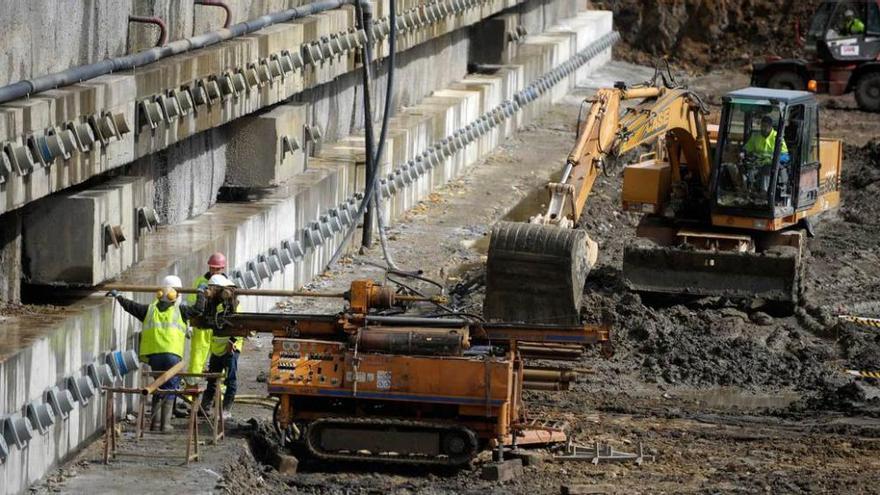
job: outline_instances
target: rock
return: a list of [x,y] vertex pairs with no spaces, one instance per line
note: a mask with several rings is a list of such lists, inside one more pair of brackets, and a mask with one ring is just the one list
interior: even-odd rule
[[541,453],[522,450],[517,450],[506,453],[506,455],[512,458],[521,460],[523,466],[539,466],[544,462],[544,457]]
[[279,454],[276,459],[275,466],[279,473],[285,475],[293,475],[297,473],[298,465],[298,459],[294,456],[283,454]]
[[749,318],[753,323],[763,326],[768,326],[773,324],[773,318],[768,314],[764,312],[758,311],[751,314]]
[[500,462],[496,462],[484,465],[481,472],[481,479],[489,481],[495,481],[502,482],[511,480],[523,474],[523,464],[521,459],[511,459]]

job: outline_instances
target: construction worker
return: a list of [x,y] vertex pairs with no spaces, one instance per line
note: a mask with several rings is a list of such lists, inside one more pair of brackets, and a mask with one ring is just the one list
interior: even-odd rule
[[[166,371],[180,362],[183,357],[187,332],[187,320],[203,313],[205,302],[204,292],[208,285],[199,287],[199,294],[193,306],[178,304],[178,293],[174,286],[180,287],[182,283],[177,276],[168,276],[163,281],[163,288],[157,292],[156,299],[149,304],[142,304],[123,297],[115,290],[109,291],[106,295],[115,299],[123,309],[143,323],[139,344],[139,358],[149,365],[152,371]],[[175,399],[173,395],[165,397],[154,395],[152,401],[150,430],[172,431],[171,418]],[[176,376],[163,384],[160,389],[170,390],[179,388],[179,380]]]
[[840,34],[843,36],[851,36],[865,33],[865,26],[862,20],[856,17],[854,11],[850,9],[847,9],[844,14],[843,22],[843,27]]
[[[199,328],[193,328],[190,348],[190,352],[187,373],[202,373],[205,371],[210,353],[212,332],[211,329]],[[225,277],[226,261],[226,256],[221,252],[215,252],[209,258],[207,262],[208,269],[206,273],[197,277],[194,281],[192,287],[197,288],[202,285],[207,285],[211,277],[218,274],[223,274]],[[196,295],[190,295],[187,301],[191,304],[195,303]]]
[[[745,156],[748,157],[746,175],[752,184],[757,184],[765,193],[769,187],[770,167],[773,159],[777,138],[777,133],[774,123],[774,119],[769,115],[765,115],[760,119],[760,133],[753,132],[744,147]],[[780,153],[780,163],[787,163],[789,159],[789,154],[786,142],[782,138]]]
[[[222,400],[222,413],[225,420],[232,416],[230,411],[234,401],[237,388],[237,370],[239,355],[243,345],[243,338],[238,337],[212,336],[211,341],[208,373],[218,373],[225,372],[223,399]],[[209,379],[205,392],[205,410],[209,410],[212,406],[217,383],[216,379]],[[215,274],[209,280],[209,286],[232,287],[236,286],[224,274]],[[220,312],[224,311],[223,304],[217,306],[216,310]],[[239,311],[237,301],[234,313]]]

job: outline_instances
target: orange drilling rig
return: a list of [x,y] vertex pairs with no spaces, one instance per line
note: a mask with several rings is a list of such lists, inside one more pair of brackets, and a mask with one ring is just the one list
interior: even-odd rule
[[[204,318],[198,325],[213,328],[217,335],[240,336],[255,332],[270,332],[273,336],[273,348],[267,385],[269,394],[279,398],[274,421],[285,442],[301,442],[312,456],[322,459],[346,461],[366,460],[393,463],[456,466],[468,463],[481,449],[565,441],[566,435],[562,425],[530,420],[521,392],[533,382],[536,388],[548,388],[570,379],[570,373],[560,370],[527,368],[522,361],[527,351],[546,356],[557,350],[566,357],[588,345],[607,345],[610,337],[607,325],[575,325],[569,326],[484,323],[458,316],[428,317],[400,313],[407,305],[427,298],[397,294],[392,288],[366,280],[356,280],[343,295],[349,305],[338,314],[278,314],[221,312]],[[210,300],[234,309],[237,288],[211,288]]]

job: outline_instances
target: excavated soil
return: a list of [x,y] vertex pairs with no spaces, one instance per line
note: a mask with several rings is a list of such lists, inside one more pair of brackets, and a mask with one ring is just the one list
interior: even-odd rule
[[799,50],[796,33],[805,34],[811,16],[820,1],[816,0],[685,0],[666,1],[611,0],[592,2],[598,7],[613,11],[615,15],[615,25],[625,41],[615,49],[618,58],[641,64],[652,65],[653,60],[660,58],[668,59],[678,66],[697,72],[703,72],[718,69],[739,69],[748,71],[749,64],[770,55],[789,57],[797,54]]

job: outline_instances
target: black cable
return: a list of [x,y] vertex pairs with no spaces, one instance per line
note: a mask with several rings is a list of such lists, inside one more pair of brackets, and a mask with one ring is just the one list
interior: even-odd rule
[[[325,269],[328,269],[337,262],[345,250],[365,212],[367,205],[369,205],[377,186],[379,174],[374,169],[372,174],[367,175],[364,192],[364,196],[358,208],[353,217],[352,224],[346,234],[342,241],[327,264]],[[360,3],[356,3],[356,9],[357,15],[366,34],[367,39],[363,48],[363,69],[366,73],[365,76],[369,79],[369,61],[372,57],[371,45],[373,40],[371,27],[372,23],[368,15],[364,15],[363,10],[360,6]],[[366,90],[364,99],[366,107],[370,105],[367,98],[368,90]],[[365,160],[371,160],[372,156],[365,156]],[[368,121],[365,121],[365,125],[369,125]]]
[[[366,58],[363,62],[364,69],[362,73],[363,96],[365,159],[366,175],[374,178],[378,177],[378,166],[373,154],[374,142],[371,89],[372,78],[370,67],[372,60],[369,43]],[[368,201],[365,206],[362,231],[362,247],[367,248],[372,247],[372,239],[375,210],[372,206],[375,201]],[[365,14],[361,21],[366,30],[368,20]],[[365,182],[365,188],[369,184]]]

